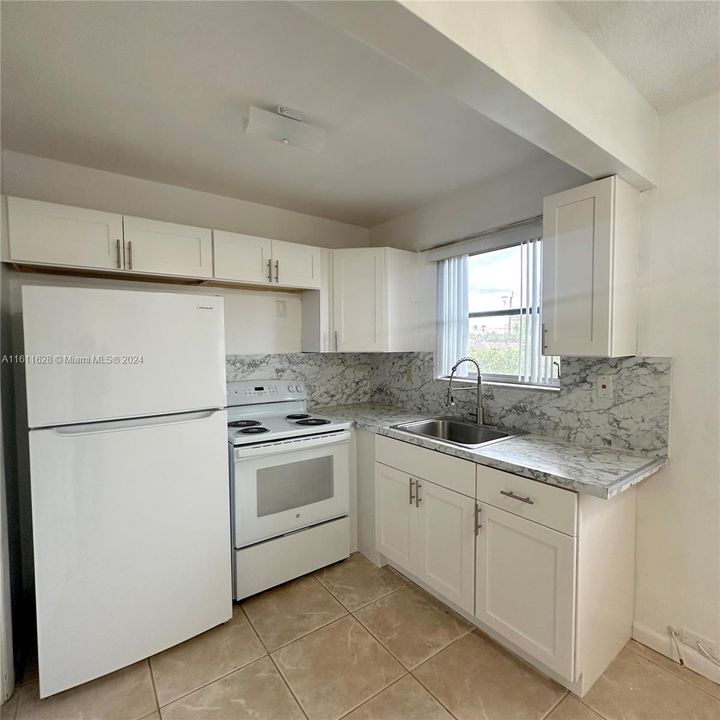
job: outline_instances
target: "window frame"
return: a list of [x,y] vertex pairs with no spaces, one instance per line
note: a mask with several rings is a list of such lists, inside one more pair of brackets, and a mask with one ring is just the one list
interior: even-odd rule
[[[521,380],[517,375],[486,373],[482,373],[482,381],[489,384],[506,385],[542,390],[559,390],[561,371],[559,356],[546,356],[553,358],[552,365],[557,366],[558,378],[552,378],[545,383],[539,383]],[[468,312],[468,323],[472,318],[493,317],[509,317],[525,315],[529,315],[529,306],[496,310]],[[477,375],[471,364],[466,364],[466,375],[456,376],[452,379],[462,382],[477,383]],[[521,247],[521,241],[502,247],[468,253],[468,258],[500,251],[513,247]],[[542,323],[542,307],[538,306],[536,312]],[[446,375],[440,378],[449,380],[450,376]],[[468,346],[468,356],[470,351]]]

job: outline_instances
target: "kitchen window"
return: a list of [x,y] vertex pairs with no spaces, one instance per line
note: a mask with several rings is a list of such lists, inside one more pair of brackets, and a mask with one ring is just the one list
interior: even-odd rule
[[[448,376],[452,365],[460,356],[468,355],[477,360],[485,381],[559,387],[559,357],[542,356],[542,327],[541,312],[542,242],[540,237],[506,247],[443,260],[438,263],[438,366],[440,377]],[[475,379],[472,364],[465,364],[458,370],[466,377]]]

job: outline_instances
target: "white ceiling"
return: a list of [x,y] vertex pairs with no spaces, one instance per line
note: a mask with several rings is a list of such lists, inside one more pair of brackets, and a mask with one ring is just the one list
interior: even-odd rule
[[592,0],[584,2],[559,2],[561,7],[630,81],[660,114],[664,114],[692,101],[717,92],[720,88],[720,5],[717,1],[611,0]]
[[[449,97],[364,45],[325,26],[292,4],[284,2],[2,2],[2,147],[87,166],[272,205],[369,227],[418,207],[458,187],[549,157],[542,151]],[[305,112],[307,119],[328,129],[327,146],[320,154],[242,134],[243,119],[250,104],[269,108],[281,103]]]

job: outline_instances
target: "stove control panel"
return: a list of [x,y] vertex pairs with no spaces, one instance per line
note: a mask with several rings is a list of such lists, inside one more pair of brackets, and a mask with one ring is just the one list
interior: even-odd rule
[[295,381],[267,380],[248,380],[244,381],[232,382],[227,384],[227,406],[242,405],[247,405],[272,402],[277,402],[307,399],[304,384]]

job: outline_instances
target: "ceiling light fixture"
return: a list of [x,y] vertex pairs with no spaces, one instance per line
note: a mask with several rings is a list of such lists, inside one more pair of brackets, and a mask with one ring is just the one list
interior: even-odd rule
[[282,144],[308,149],[318,152],[322,150],[325,145],[326,131],[322,128],[305,122],[303,113],[279,105],[276,112],[272,112],[250,105],[248,120],[245,130],[246,133],[258,135]]

